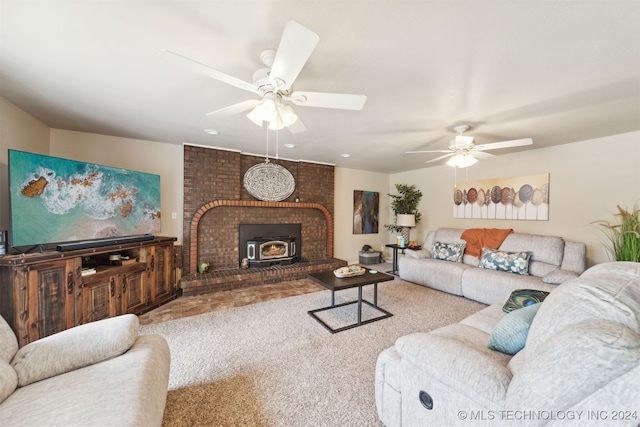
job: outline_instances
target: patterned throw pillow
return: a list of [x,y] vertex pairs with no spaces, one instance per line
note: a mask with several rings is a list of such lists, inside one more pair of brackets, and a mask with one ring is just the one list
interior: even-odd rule
[[510,296],[501,309],[507,313],[517,309],[543,302],[545,298],[549,295],[549,292],[539,290],[527,289],[520,289],[512,292]]
[[437,259],[455,262],[462,262],[463,257],[466,243],[456,244],[449,244],[436,241],[433,246],[432,251],[432,258]]
[[509,252],[483,247],[481,256],[478,267],[480,268],[489,269],[500,271],[504,271],[522,275],[529,275],[528,271],[531,252],[527,251],[519,252]]

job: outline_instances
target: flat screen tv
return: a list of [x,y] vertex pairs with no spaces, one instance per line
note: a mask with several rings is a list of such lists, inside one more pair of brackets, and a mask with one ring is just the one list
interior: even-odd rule
[[11,225],[10,230],[10,245],[15,248],[70,242],[159,233],[161,229],[160,211],[160,176],[152,174],[14,150],[9,150],[8,162],[9,166],[10,206]]

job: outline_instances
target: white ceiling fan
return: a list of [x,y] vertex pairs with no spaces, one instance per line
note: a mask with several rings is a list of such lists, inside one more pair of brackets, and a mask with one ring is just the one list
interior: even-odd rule
[[488,158],[495,155],[483,152],[489,150],[528,145],[533,144],[532,138],[528,138],[498,142],[494,143],[479,145],[474,145],[474,138],[470,136],[463,136],[463,133],[469,129],[470,125],[460,125],[453,128],[458,134],[454,139],[450,141],[448,150],[407,151],[406,154],[425,153],[448,153],[427,161],[426,163],[432,163],[451,156],[447,164],[454,167],[462,168],[470,166],[476,163],[478,158]]
[[360,110],[364,107],[366,95],[293,91],[292,85],[319,41],[319,35],[294,21],[289,21],[284,30],[277,50],[264,50],[259,57],[266,67],[254,72],[252,84],[214,69],[206,65],[165,49],[160,50],[158,55],[163,58],[188,67],[200,73],[239,88],[259,95],[260,99],[248,100],[210,112],[206,115],[228,116],[252,110],[247,116],[257,125],[262,126],[264,121],[268,123],[270,129],[281,129],[286,126],[294,133],[307,130],[292,109],[285,101],[301,106],[354,110]]

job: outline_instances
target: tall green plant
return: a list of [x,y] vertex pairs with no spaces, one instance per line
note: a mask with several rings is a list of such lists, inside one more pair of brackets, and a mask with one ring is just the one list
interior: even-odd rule
[[402,231],[402,227],[397,225],[397,215],[402,214],[414,214],[416,224],[420,221],[421,215],[417,208],[422,196],[422,192],[417,189],[415,185],[399,184],[395,184],[395,188],[399,194],[388,194],[391,198],[391,202],[390,204],[395,216],[394,223],[385,225],[386,228],[391,232],[398,232]]
[[618,213],[614,215],[615,222],[611,222],[604,220],[595,221],[594,224],[600,225],[603,229],[607,237],[607,248],[611,257],[617,261],[631,261],[640,262],[640,209],[637,204],[630,210],[625,209],[617,205]]

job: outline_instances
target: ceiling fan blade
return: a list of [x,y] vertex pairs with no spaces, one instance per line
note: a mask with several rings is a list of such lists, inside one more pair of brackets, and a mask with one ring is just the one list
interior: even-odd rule
[[214,116],[212,115],[221,116],[229,116],[241,113],[251,109],[258,105],[260,101],[258,100],[248,100],[236,104],[213,111],[205,114],[208,116]]
[[247,91],[258,94],[258,89],[253,84],[234,77],[214,69],[206,65],[171,51],[162,48],[158,53],[158,56],[162,58],[175,63],[179,65],[187,67],[199,73]]
[[293,134],[296,134],[301,133],[307,131],[307,129],[299,116],[298,118],[292,125],[288,126],[289,131]]
[[454,155],[456,153],[448,153],[450,154],[443,155],[425,162],[426,163],[430,163],[435,162],[440,160]]
[[482,151],[476,150],[470,150],[470,154],[474,157],[478,159],[486,159],[494,157],[496,157],[494,154],[486,153]]
[[366,95],[312,92],[303,92],[297,91],[287,98],[297,105],[304,106],[353,110],[362,110],[366,101]]
[[533,144],[532,138],[526,138],[524,139],[513,140],[494,143],[477,145],[473,148],[476,150],[488,150],[504,148],[520,146],[529,145]]
[[451,150],[429,150],[423,151],[425,150],[421,151],[406,151],[405,154],[411,154],[430,153],[451,153]]
[[291,20],[287,24],[282,35],[271,69],[269,77],[270,82],[275,85],[278,89],[289,89],[308,60],[319,41],[319,37],[317,34],[296,22]]

